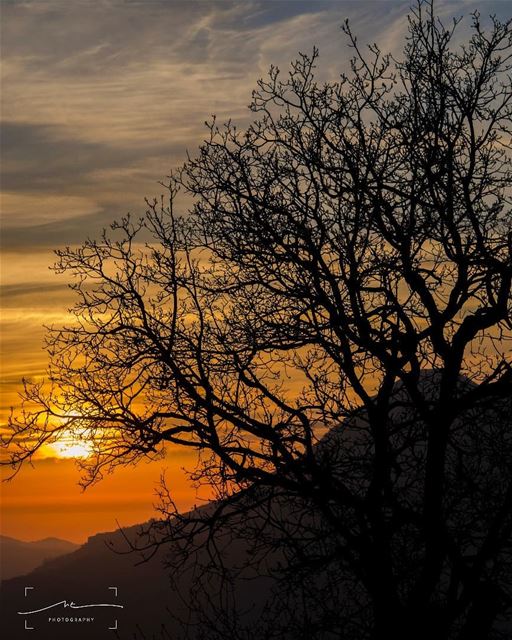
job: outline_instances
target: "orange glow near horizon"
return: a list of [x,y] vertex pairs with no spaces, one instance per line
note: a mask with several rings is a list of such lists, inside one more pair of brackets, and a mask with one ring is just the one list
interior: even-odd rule
[[80,475],[72,456],[49,457],[35,460],[33,464],[24,466],[13,480],[7,481],[9,474],[4,468],[0,487],[2,519],[2,534],[18,539],[30,541],[51,537],[58,537],[78,543],[84,543],[88,537],[100,532],[115,531],[119,526],[126,527],[142,523],[161,516],[156,508],[159,499],[157,494],[162,474],[165,473],[166,482],[179,509],[187,509],[208,500],[210,496],[207,489],[195,490],[182,468],[192,466],[190,455],[180,451],[168,452],[165,459],[152,462],[142,462],[135,466],[120,467],[97,483],[84,491],[78,484]]

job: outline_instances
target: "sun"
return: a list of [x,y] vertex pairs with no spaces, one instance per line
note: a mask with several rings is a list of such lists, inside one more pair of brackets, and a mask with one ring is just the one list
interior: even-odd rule
[[90,456],[93,450],[92,444],[84,439],[80,439],[70,432],[68,431],[63,432],[59,440],[47,446],[48,453],[53,456],[60,458],[86,458]]

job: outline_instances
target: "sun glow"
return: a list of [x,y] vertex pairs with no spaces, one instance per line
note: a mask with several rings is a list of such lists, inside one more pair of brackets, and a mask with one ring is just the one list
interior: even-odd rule
[[91,443],[85,439],[79,438],[70,432],[64,432],[59,439],[59,440],[47,446],[47,451],[49,455],[61,458],[87,458],[93,451],[92,443]]

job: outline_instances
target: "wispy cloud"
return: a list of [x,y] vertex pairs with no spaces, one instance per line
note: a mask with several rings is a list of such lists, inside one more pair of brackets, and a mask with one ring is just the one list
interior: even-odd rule
[[[183,160],[187,148],[193,151],[204,136],[203,121],[215,112],[221,120],[230,117],[245,123],[249,116],[246,106],[257,78],[265,74],[270,62],[285,68],[298,51],[309,51],[315,43],[321,46],[320,76],[333,78],[346,68],[349,54],[339,27],[347,16],[362,43],[380,41],[383,50],[399,48],[405,31],[408,2],[382,0],[366,1],[245,0],[124,2],[111,0],[99,2],[10,2],[3,6],[2,168],[4,189],[8,192],[3,204],[11,240],[15,240],[14,226],[27,243],[47,243],[46,234],[24,236],[28,224],[38,226],[53,221],[53,244],[69,237],[67,220],[90,213],[92,225],[100,210],[105,212],[105,221],[122,210],[143,208],[143,196],[154,194],[156,182]],[[457,2],[439,3],[447,16],[479,4],[503,12],[502,3]],[[40,203],[39,214],[28,198],[25,203],[11,192],[36,194]]]
[[[3,259],[4,273],[12,273],[13,265],[21,265],[16,276],[30,283],[30,252],[51,263],[50,247],[80,242],[126,212],[142,213],[145,195],[154,196],[163,190],[157,183],[184,159],[187,148],[193,153],[205,134],[203,122],[215,112],[221,121],[230,117],[243,124],[251,117],[246,107],[257,78],[263,76],[272,62],[285,70],[298,51],[310,51],[315,43],[320,46],[319,76],[333,79],[348,66],[350,53],[339,27],[348,17],[361,43],[377,41],[383,50],[400,51],[407,24],[408,1],[396,0],[231,0],[85,1],[33,0],[2,3],[2,245],[8,257]],[[482,12],[507,16],[510,6],[509,1],[439,1],[437,7],[445,19],[480,8]]]

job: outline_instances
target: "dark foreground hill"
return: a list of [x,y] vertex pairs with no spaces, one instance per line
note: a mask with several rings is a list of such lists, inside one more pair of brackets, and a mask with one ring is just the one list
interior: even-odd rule
[[[141,562],[141,556],[128,550],[127,539],[135,543],[140,540],[138,535],[142,527],[132,527],[126,530],[95,535],[74,552],[47,562],[27,575],[3,581],[1,587],[2,637],[11,640],[30,638],[37,640],[77,639],[98,640],[116,638],[124,640],[133,639],[177,638],[182,628],[174,617],[182,618],[187,616],[186,595],[193,579],[193,566],[182,576],[179,585],[171,584],[170,570],[163,565],[165,554],[162,548],[146,562]],[[110,607],[79,609],[63,605],[34,614],[21,615],[17,612],[33,611],[63,601],[77,605],[92,604],[121,604],[123,609]],[[251,583],[246,590],[246,605],[255,593],[260,599],[268,590]],[[232,547],[231,556],[236,556],[238,552]]]
[[[108,545],[111,541],[120,548],[126,548],[123,538],[119,532],[95,535],[74,552],[47,562],[27,575],[2,582],[1,596],[2,616],[2,637],[14,640],[26,638],[28,633],[38,640],[49,640],[55,638],[91,638],[134,637],[127,633],[127,627],[134,628],[137,622],[158,619],[160,611],[164,612],[168,594],[168,583],[158,557],[151,562],[134,567],[137,557],[114,553]],[[74,604],[110,603],[123,604],[123,609],[114,608],[74,609],[61,606],[36,614],[18,615],[17,611],[32,611],[63,600]],[[53,617],[57,619],[95,617],[95,622],[81,622],[49,621]],[[115,637],[109,627],[119,627],[119,635]],[[127,535],[134,538],[136,533],[134,528],[126,531]],[[117,587],[117,598],[115,590],[108,587]],[[34,629],[27,632],[26,627]]]

